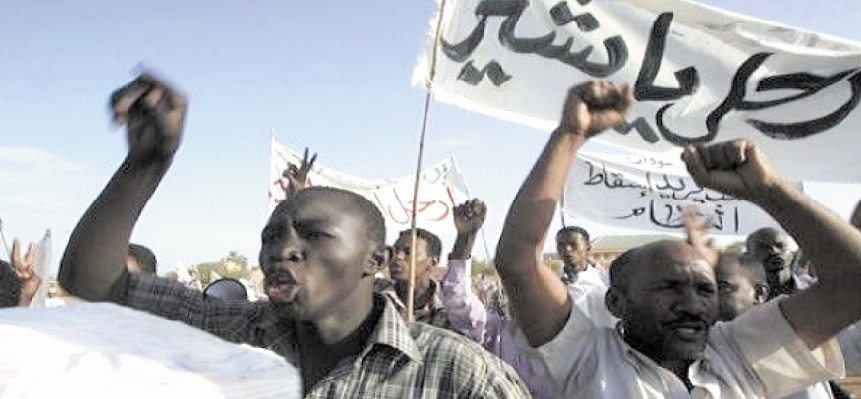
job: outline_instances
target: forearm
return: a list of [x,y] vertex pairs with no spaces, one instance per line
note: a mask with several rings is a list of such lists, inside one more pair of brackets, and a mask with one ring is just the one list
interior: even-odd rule
[[458,232],[452,249],[448,256],[448,260],[465,260],[469,259],[476,240],[477,232]]
[[765,210],[795,239],[799,246],[817,267],[818,279],[821,284],[837,287],[846,284],[854,285],[861,283],[861,233],[837,215],[787,182],[782,182],[756,202]]
[[582,136],[554,131],[537,162],[533,167],[517,194],[506,217],[497,252],[497,267],[501,275],[506,281],[506,285],[534,275],[540,266],[539,258],[543,252],[543,243],[553,216],[575,154],[585,141]]
[[817,267],[818,282],[809,289],[793,296],[781,303],[781,310],[799,335],[811,348],[815,348],[861,317],[861,291],[857,290],[861,282],[861,233],[838,216],[788,183],[782,182],[755,201],[764,209],[798,242],[799,246]]
[[507,291],[511,297],[517,319],[532,344],[537,346],[551,338],[564,324],[571,304],[564,286],[543,262],[543,243],[575,155],[586,139],[581,135],[555,131],[518,193],[506,218],[497,251],[496,265]]
[[133,227],[145,204],[151,197],[170,165],[170,161],[144,165],[130,163],[127,158],[115,173],[105,188],[87,210],[82,217],[71,235],[60,265],[59,276],[60,284],[72,294],[91,301],[108,300],[110,289],[125,267],[129,240]]

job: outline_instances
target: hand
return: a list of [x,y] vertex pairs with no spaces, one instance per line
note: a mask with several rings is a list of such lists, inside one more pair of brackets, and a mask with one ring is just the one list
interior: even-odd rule
[[682,159],[685,163],[690,174],[698,185],[727,194],[737,198],[754,201],[766,199],[768,191],[782,183],[782,179],[773,172],[764,154],[756,147],[754,143],[743,139],[720,143],[707,146],[686,147],[682,155]]
[[563,113],[558,130],[574,134],[584,135],[585,138],[589,138],[603,131],[617,126],[624,122],[625,113],[633,101],[630,86],[626,85],[619,86],[608,82],[586,82],[570,89],[564,104]]
[[128,157],[130,162],[161,162],[170,161],[178,148],[182,137],[187,108],[187,101],[186,97],[152,75],[144,73],[132,82],[114,92],[111,97],[110,104],[113,119],[115,123],[126,125],[129,150]]
[[35,260],[35,244],[31,243],[24,258],[21,257],[19,240],[14,239],[11,254],[11,262],[16,272],[22,283],[20,299],[19,300],[19,306],[29,306],[41,283],[41,278],[34,272]]
[[453,211],[455,226],[458,234],[466,233],[473,234],[477,233],[483,225],[486,215],[486,206],[484,202],[479,199],[473,199],[456,206]]
[[298,167],[292,163],[288,163],[288,168],[283,171],[282,176],[288,179],[288,184],[286,190],[286,197],[289,198],[295,196],[300,191],[310,186],[310,183],[307,179],[307,174],[311,169],[317,157],[315,152],[310,159],[308,158],[309,154],[308,148],[306,146],[304,153],[302,164]]
[[683,222],[685,230],[687,234],[687,240],[688,244],[698,251],[712,267],[716,267],[719,259],[720,253],[719,249],[715,246],[713,240],[708,237],[707,233],[709,229],[710,220],[699,216],[693,207],[686,207],[683,212]]

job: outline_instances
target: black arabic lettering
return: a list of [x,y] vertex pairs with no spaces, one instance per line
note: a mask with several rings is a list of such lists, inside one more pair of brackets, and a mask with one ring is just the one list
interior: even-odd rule
[[595,185],[602,184],[605,179],[605,172],[603,163],[602,166],[601,171],[595,173],[595,167],[593,163],[585,161],[589,168],[588,175],[589,175],[588,180],[583,185]]
[[504,71],[499,63],[495,61],[491,61],[480,70],[474,67],[473,61],[469,61],[461,70],[457,79],[476,86],[479,83],[487,76],[495,86],[499,86],[503,83],[511,79],[513,77]]
[[685,68],[674,73],[679,86],[678,88],[659,87],[654,85],[657,76],[660,70],[667,39],[667,35],[673,19],[673,14],[668,12],[660,14],[654,23],[650,34],[642,64],[635,85],[634,95],[637,100],[649,100],[662,101],[676,99],[693,94],[699,86],[699,78],[696,69],[692,67]]
[[625,121],[614,129],[619,133],[624,135],[628,134],[632,130],[636,130],[640,135],[642,139],[648,143],[653,143],[657,142],[661,139],[648,122],[642,117],[638,117],[632,122]]
[[[618,35],[605,39],[603,43],[607,56],[607,63],[599,63],[588,60],[594,48],[590,45],[579,51],[570,51],[575,39],[569,37],[562,45],[552,45],[558,33],[553,31],[542,36],[527,38],[517,37],[515,33],[519,21],[529,4],[529,0],[483,0],[476,7],[475,12],[478,22],[476,26],[465,39],[457,43],[451,43],[444,39],[441,40],[443,55],[456,62],[463,62],[468,60],[484,39],[487,22],[490,17],[505,17],[498,32],[498,38],[502,46],[516,53],[532,53],[561,62],[594,77],[606,77],[622,68],[627,61],[628,56],[627,47],[623,39]],[[486,66],[477,69],[470,60],[461,70],[458,79],[473,85],[480,83],[486,75],[494,85],[498,86],[511,79],[511,75],[506,73],[497,60],[491,60]],[[564,1],[551,8],[550,12],[552,20],[558,27],[574,22],[580,31],[589,32],[598,28],[601,24],[589,13],[574,16]],[[581,5],[588,3],[580,1]]]
[[[515,14],[510,16],[502,23],[499,34],[499,39],[503,46],[517,53],[534,53],[547,58],[555,59],[594,77],[606,77],[622,68],[627,60],[627,47],[623,39],[618,35],[608,38],[603,41],[608,60],[606,64],[592,62],[588,59],[594,49],[591,45],[579,51],[570,52],[574,42],[574,38],[567,38],[563,44],[557,46],[552,44],[556,36],[556,32],[552,32],[540,37],[523,39],[515,36],[516,27],[528,2],[524,1],[524,7]],[[577,22],[579,18],[573,16],[565,2],[560,2],[550,10],[556,25],[561,26],[571,22]],[[581,31],[585,29],[594,30],[600,25],[590,14],[583,14],[579,19],[578,27]]]
[[681,205],[663,204],[663,207],[667,209],[666,216],[659,221],[655,207],[655,201],[651,199],[649,209],[649,214],[651,222],[656,225],[667,228],[679,228],[683,226],[681,215],[682,209]]
[[861,73],[856,69],[848,69],[826,77],[809,74],[791,74],[772,77],[762,80],[755,91],[762,92],[783,89],[796,89],[802,92],[783,98],[766,101],[745,101],[747,83],[755,71],[773,54],[769,53],[758,53],[749,57],[740,67],[733,79],[730,90],[723,102],[708,116],[706,123],[708,130],[705,141],[711,141],[717,134],[721,119],[734,110],[760,110],[803,99],[844,80],[850,84],[851,97],[834,112],[819,118],[803,122],[786,124],[766,122],[756,119],[748,119],[747,123],[769,137],[780,140],[791,140],[803,138],[826,131],[841,123],[857,106],[861,97]]
[[[659,87],[654,84],[660,70],[667,41],[667,37],[673,18],[673,14],[668,12],[660,14],[653,24],[641,66],[635,86],[634,95],[639,100],[647,100],[660,101],[673,100],[696,93],[700,83],[697,70],[693,67],[689,67],[676,71],[674,75],[678,84],[678,88]],[[661,107],[656,115],[656,123],[659,131],[664,138],[675,144],[680,144],[684,138],[675,134],[668,129],[663,121],[663,114],[676,103],[672,102]],[[647,129],[638,127],[638,131],[645,140],[650,143],[656,143],[659,139],[650,126],[646,125]]]
[[612,217],[610,218],[617,219],[627,219],[633,217],[637,217],[643,215],[645,212],[645,207],[637,207],[639,208],[634,208],[632,209],[630,214],[621,216]]

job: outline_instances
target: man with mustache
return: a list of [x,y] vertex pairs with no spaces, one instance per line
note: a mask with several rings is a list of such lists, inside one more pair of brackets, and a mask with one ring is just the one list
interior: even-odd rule
[[114,120],[127,126],[128,153],[126,159],[76,226],[62,260],[58,280],[69,292],[91,301],[110,300],[206,330],[226,340],[248,344],[272,350],[300,368],[306,398],[348,397],[401,398],[473,397],[484,398],[530,397],[522,383],[508,366],[476,344],[453,333],[420,323],[405,324],[387,298],[373,293],[374,274],[388,262],[384,220],[376,205],[355,193],[328,187],[309,187],[277,205],[262,232],[259,258],[270,302],[210,301],[200,292],[158,277],[130,274],[125,266],[129,238],[136,220],[171,165],[183,134],[187,103],[185,97],[152,76],[144,75],[114,93],[111,102]]
[[662,241],[631,249],[612,262],[606,302],[608,309],[621,320],[615,328],[600,328],[574,304],[573,294],[542,262],[543,243],[576,153],[589,138],[623,123],[632,98],[631,89],[606,83],[589,82],[570,89],[559,124],[520,189],[508,213],[497,250],[496,264],[514,307],[514,314],[527,346],[536,349],[561,398],[744,398],[781,397],[817,382],[841,376],[844,364],[834,336],[861,316],[861,234],[776,174],[753,142],[743,140],[686,148],[682,156],[693,179],[701,186],[756,203],[796,237],[800,245],[821,268],[820,280],[808,290],[767,303],[728,323],[713,324],[718,314],[718,289],[713,268],[718,255],[692,227],[689,241]]

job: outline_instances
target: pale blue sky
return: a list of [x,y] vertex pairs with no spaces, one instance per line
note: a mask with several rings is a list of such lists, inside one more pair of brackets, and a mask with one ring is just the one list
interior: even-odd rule
[[[54,232],[54,264],[58,261],[74,224],[125,156],[125,137],[108,124],[106,101],[111,91],[131,78],[138,63],[156,69],[190,95],[191,106],[184,142],[170,173],[141,217],[132,240],[153,247],[163,268],[216,260],[233,250],[256,260],[260,230],[265,220],[270,130],[281,143],[298,150],[307,145],[320,154],[318,161],[346,173],[369,178],[395,177],[413,173],[424,92],[410,86],[410,77],[437,3],[433,0],[313,1],[214,0],[158,1],[0,1],[0,215],[7,236],[35,242],[48,227]],[[474,195],[485,199],[491,209],[485,232],[492,249],[497,239],[504,214],[515,192],[544,143],[544,133],[437,103],[433,105],[425,162],[426,166],[454,153]],[[796,0],[711,0],[703,2],[741,13],[861,41],[856,2],[835,0],[820,4]]]

